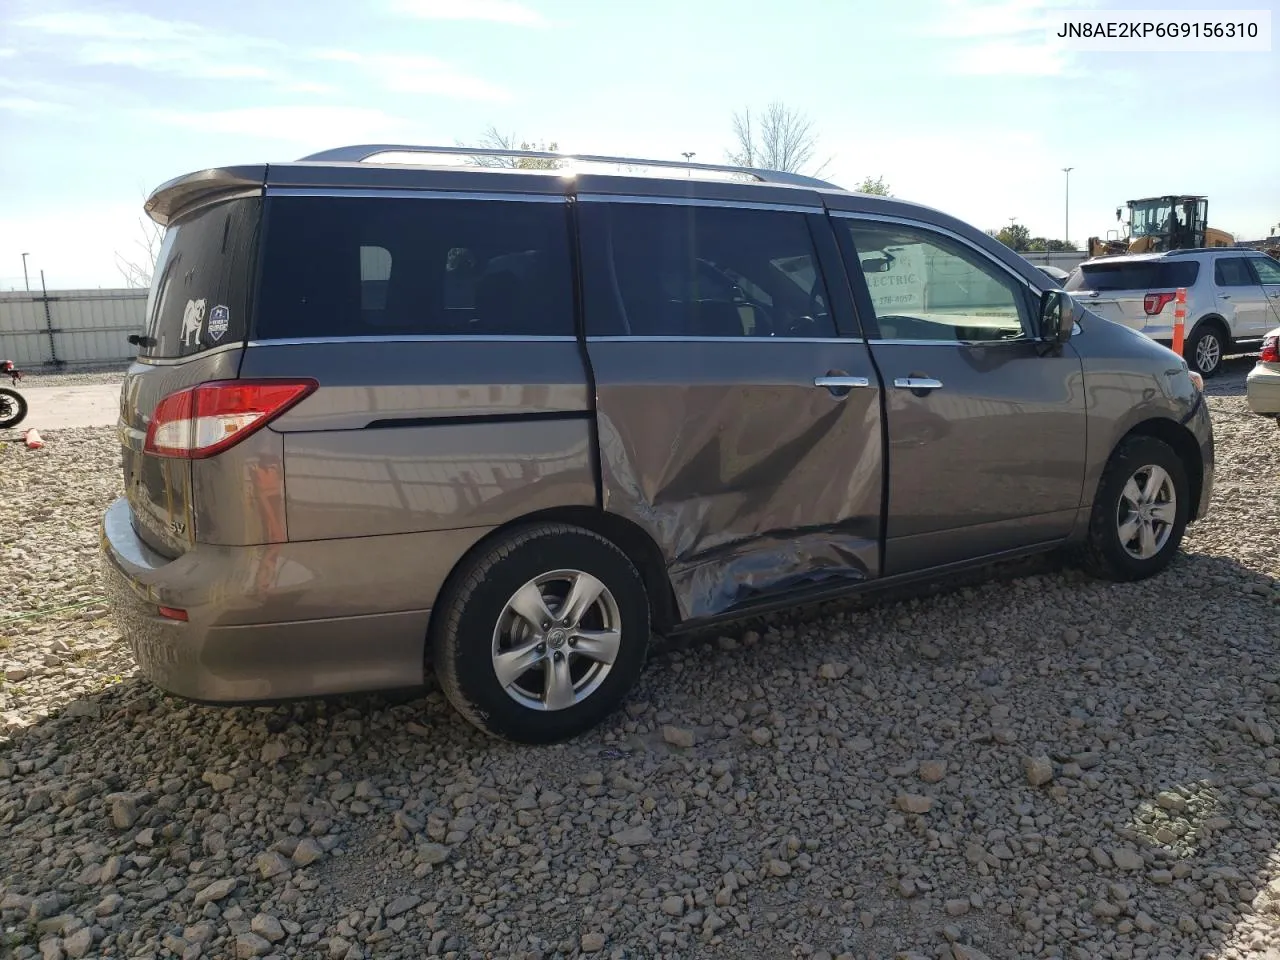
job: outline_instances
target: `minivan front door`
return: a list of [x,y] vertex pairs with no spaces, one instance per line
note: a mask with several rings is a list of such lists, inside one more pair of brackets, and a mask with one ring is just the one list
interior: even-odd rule
[[888,484],[885,575],[901,574],[1054,541],[1070,534],[1080,505],[1085,464],[1086,418],[1082,363],[1070,345],[1050,351],[1031,337],[1031,292],[1020,278],[954,234],[921,225],[866,216],[834,215],[833,219],[849,265],[861,317],[886,388]]
[[758,205],[738,206],[681,198],[631,198],[581,192],[577,195],[587,350],[594,379],[603,507],[644,530],[661,549],[681,619],[710,617],[808,584],[850,585],[878,575],[883,473],[879,382],[864,341],[839,334],[836,313],[852,313],[845,279],[824,280],[823,261],[839,270],[838,254],[816,197],[812,207]]

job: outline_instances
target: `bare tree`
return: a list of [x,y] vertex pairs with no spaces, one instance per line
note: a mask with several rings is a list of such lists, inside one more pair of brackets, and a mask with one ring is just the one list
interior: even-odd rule
[[769,169],[784,172],[820,175],[830,163],[830,158],[817,166],[813,166],[818,139],[810,119],[799,111],[775,100],[769,104],[760,118],[754,118],[749,108],[733,114],[733,131],[738,147],[728,153],[730,161],[737,166]]
[[147,217],[138,217],[138,231],[127,250],[115,252],[116,265],[127,287],[138,288],[149,288],[163,239],[164,231],[162,227]]
[[[503,134],[492,123],[474,146],[487,149],[556,152],[559,148],[554,141],[549,144],[533,144],[519,139],[513,134]],[[519,169],[558,169],[561,165],[558,160],[545,158],[509,157],[477,155],[468,159],[468,163],[481,167]],[[457,146],[466,147],[470,145],[457,142]]]

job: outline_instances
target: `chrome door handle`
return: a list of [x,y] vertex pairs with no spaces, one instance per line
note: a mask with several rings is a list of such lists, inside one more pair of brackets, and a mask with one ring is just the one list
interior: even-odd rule
[[864,388],[870,386],[869,378],[854,376],[836,376],[828,375],[816,377],[814,381],[814,387],[837,388]]
[[938,389],[943,386],[942,382],[936,379],[928,378],[907,377],[894,379],[894,387],[899,389],[920,390],[929,390]]
[[1219,293],[1218,298],[1224,300],[1229,300],[1231,299],[1230,295],[1220,294]]

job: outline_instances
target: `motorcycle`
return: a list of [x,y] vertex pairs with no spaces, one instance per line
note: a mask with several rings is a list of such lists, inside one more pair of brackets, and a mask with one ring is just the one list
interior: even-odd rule
[[[0,429],[8,429],[16,426],[24,420],[27,415],[28,407],[25,398],[14,389],[0,387]],[[10,377],[12,385],[16,386],[18,382],[22,377],[22,372],[16,368],[12,361],[6,360],[0,363],[0,375],[6,375]]]

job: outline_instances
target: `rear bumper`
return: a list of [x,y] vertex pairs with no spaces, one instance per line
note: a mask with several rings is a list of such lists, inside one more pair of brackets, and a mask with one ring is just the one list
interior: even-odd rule
[[[230,703],[282,699],[414,686],[423,682],[425,641],[431,606],[447,571],[438,558],[446,554],[451,562],[485,532],[478,530],[334,541],[231,547],[202,544],[173,560],[154,553],[133,531],[129,504],[121,498],[106,510],[101,529],[101,564],[104,587],[118,625],[144,675],[166,691],[195,700]],[[187,611],[187,622],[161,617],[160,605]]]
[[1246,383],[1247,402],[1250,409],[1255,413],[1267,415],[1280,415],[1280,365],[1265,365],[1259,362],[1248,375]]

